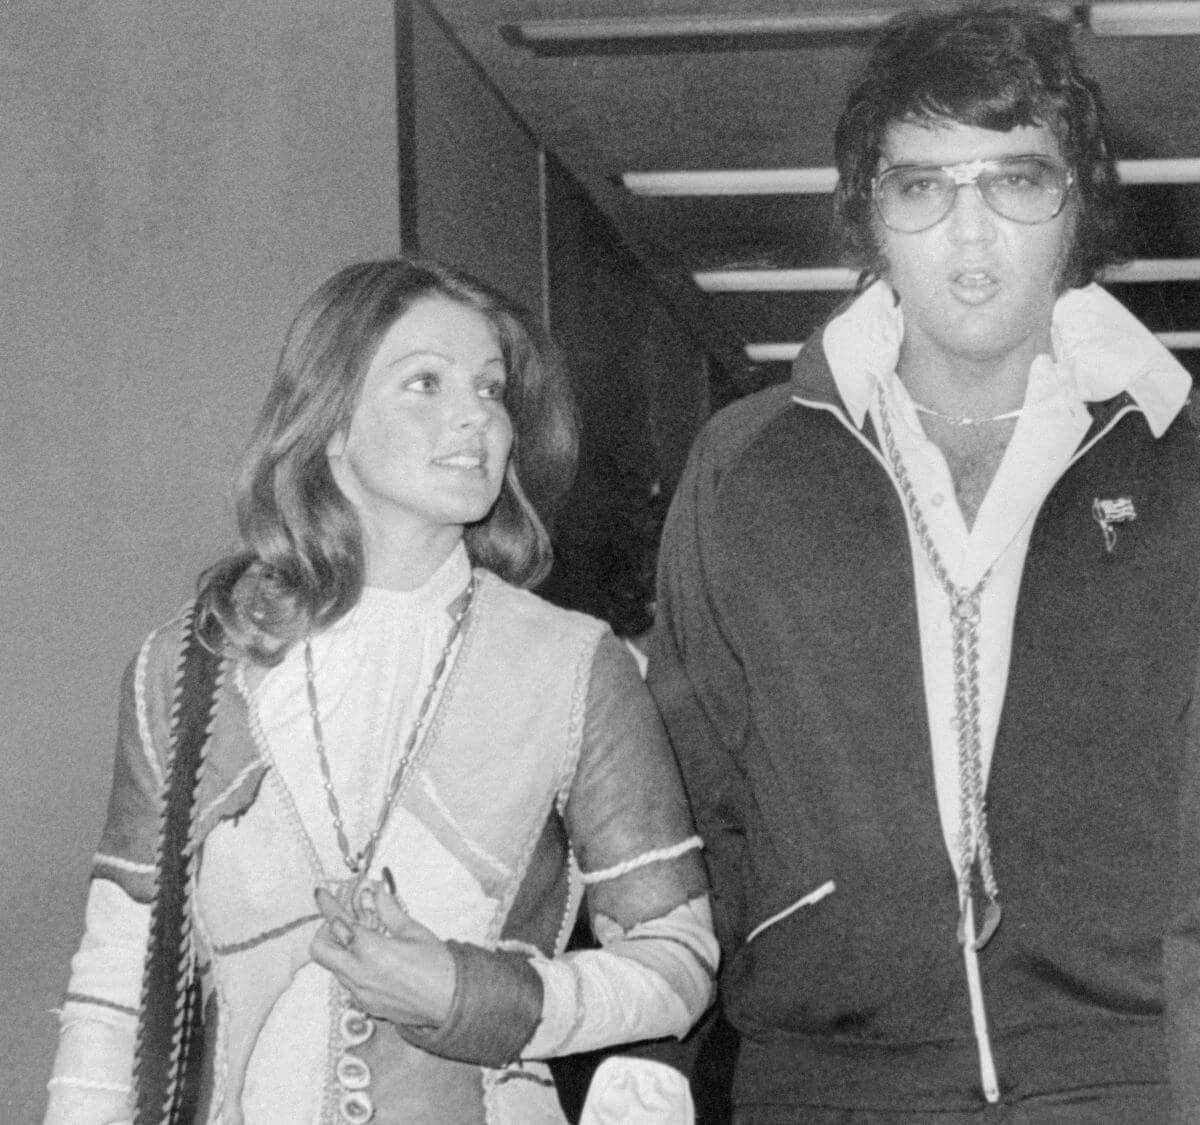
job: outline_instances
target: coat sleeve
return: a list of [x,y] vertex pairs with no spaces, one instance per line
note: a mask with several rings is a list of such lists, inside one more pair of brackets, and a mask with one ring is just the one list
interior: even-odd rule
[[717,934],[727,955],[743,928],[742,866],[744,842],[745,783],[735,756],[743,740],[748,714],[746,680],[737,648],[735,624],[723,613],[721,594],[712,568],[713,540],[719,528],[716,502],[719,474],[705,433],[695,446],[668,515],[660,552],[656,622],[650,653],[648,684],[664,719],[702,840],[712,886]]
[[83,937],[74,958],[62,1011],[59,1045],[49,1085],[46,1125],[98,1125],[125,1120],[129,1116],[135,1034],[154,883],[154,852],[160,816],[161,761],[150,742],[144,695],[149,647],[144,647],[140,657],[128,666],[121,686],[116,757],[105,829],[93,863]]
[[1175,909],[1164,940],[1164,976],[1166,999],[1168,1054],[1173,1105],[1173,1125],[1191,1125],[1200,1120],[1200,678],[1198,674],[1186,727],[1181,778],[1178,864],[1175,891]]
[[563,809],[564,825],[581,869],[592,927],[601,947],[548,957],[450,944],[456,967],[456,986],[451,1018],[438,1029],[400,1031],[410,1042],[441,1055],[495,1067],[519,1057],[540,1059],[628,1042],[685,1034],[711,1002],[717,959],[704,871],[679,775],[657,712],[629,653],[609,633],[599,642],[590,670],[580,758]]
[[676,765],[659,716],[631,655],[608,633],[597,648],[591,672],[581,754],[563,817],[581,869],[592,930],[601,948],[569,952],[557,958],[533,961],[545,987],[542,1017],[526,1056],[544,1057],[687,1033],[711,1002],[718,957],[700,849]]

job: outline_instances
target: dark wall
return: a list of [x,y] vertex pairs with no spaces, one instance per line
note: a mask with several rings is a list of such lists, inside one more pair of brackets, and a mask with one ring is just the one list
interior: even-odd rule
[[555,161],[547,167],[550,322],[566,353],[583,423],[579,472],[568,503],[554,530],[559,561],[545,592],[555,600],[609,619],[623,633],[638,633],[648,625],[639,607],[649,600],[659,523],[695,433],[708,415],[708,404],[702,356],[648,282],[640,266],[581,188]]
[[494,282],[543,315],[565,354],[582,419],[581,459],[576,483],[553,529],[559,562],[542,592],[556,602],[612,619],[625,612],[626,590],[652,570],[658,518],[677,480],[690,443],[710,411],[703,357],[649,284],[642,269],[589,198],[551,156],[545,157],[489,84],[466,59],[444,27],[419,4],[413,4],[416,205],[415,226],[420,252],[446,259]]
[[536,312],[544,308],[540,150],[442,28],[420,4],[413,4],[414,107],[415,223],[419,251],[463,267],[494,284]]

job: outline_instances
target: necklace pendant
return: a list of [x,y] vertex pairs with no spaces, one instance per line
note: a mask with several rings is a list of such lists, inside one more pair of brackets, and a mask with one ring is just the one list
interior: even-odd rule
[[353,874],[342,877],[334,877],[328,876],[322,879],[319,885],[328,892],[345,908],[352,911],[355,898],[362,881],[362,874]]

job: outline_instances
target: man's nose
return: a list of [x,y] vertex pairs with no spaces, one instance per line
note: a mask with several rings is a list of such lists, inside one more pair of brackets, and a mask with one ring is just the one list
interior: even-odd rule
[[949,218],[950,234],[954,241],[962,243],[990,242],[996,235],[996,217],[983,198],[978,181],[958,185]]

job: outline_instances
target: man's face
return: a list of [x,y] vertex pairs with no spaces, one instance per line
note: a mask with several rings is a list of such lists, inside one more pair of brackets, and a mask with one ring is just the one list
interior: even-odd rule
[[[888,230],[876,216],[877,235],[885,263],[885,275],[900,298],[907,343],[929,349],[951,361],[984,363],[1027,351],[1030,362],[1039,351],[1049,351],[1051,312],[1061,288],[1060,281],[1072,231],[1074,207],[1073,197],[1058,216],[1044,223],[1024,224],[1002,217],[988,207],[973,184],[960,186],[951,213],[931,228],[911,234]],[[1038,155],[1061,158],[1059,146],[1050,128],[1024,125],[1005,133],[947,121],[934,124],[899,123],[889,127],[882,149],[879,174],[894,166],[910,164],[946,165],[1018,155]]]

